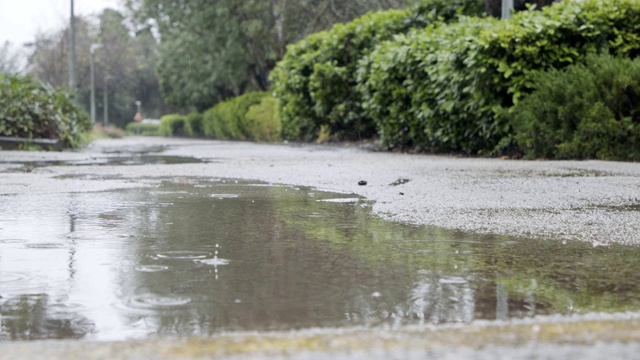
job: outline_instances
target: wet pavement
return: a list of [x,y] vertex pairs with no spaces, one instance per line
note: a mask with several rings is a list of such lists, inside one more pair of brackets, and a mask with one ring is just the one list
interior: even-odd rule
[[[639,348],[640,272],[640,164],[604,162],[532,162],[374,153],[343,147],[274,145],[156,138],[129,138],[121,140],[100,140],[84,152],[49,153],[0,151],[0,339],[11,358],[36,356],[41,345],[50,350],[45,358],[68,358],[88,346],[98,359],[124,346],[115,358],[201,358],[215,355],[233,358],[325,358],[329,357],[370,358],[508,358],[515,357],[560,358],[577,354],[614,354],[627,359]],[[12,343],[8,340],[65,339],[82,341]],[[180,336],[159,347],[157,338]]]

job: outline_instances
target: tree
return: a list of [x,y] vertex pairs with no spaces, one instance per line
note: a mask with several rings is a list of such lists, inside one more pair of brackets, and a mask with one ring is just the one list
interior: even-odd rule
[[[150,117],[158,117],[167,110],[159,91],[159,86],[154,73],[156,54],[156,41],[151,32],[143,29],[133,34],[127,24],[128,19],[116,10],[106,9],[98,16],[96,21],[81,17],[76,19],[76,35],[78,78],[78,99],[85,108],[89,109],[90,97],[90,48],[92,43],[101,43],[103,47],[95,52],[95,65],[97,120],[102,121],[104,107],[103,100],[104,91],[108,91],[109,103],[109,123],[122,127],[132,120],[135,113],[135,101],[139,99],[145,106],[145,116]],[[34,50],[30,57],[30,73],[35,77],[56,87],[63,87],[67,85],[68,73],[68,29],[63,29],[55,32],[38,35],[34,44]]]
[[18,52],[13,50],[11,43],[7,41],[0,48],[0,73],[16,74],[21,72],[20,55]]
[[324,0],[152,0],[128,0],[128,7],[135,15],[141,26],[151,26],[159,32],[161,40],[157,72],[162,92],[167,102],[176,106],[194,106],[201,110],[227,98],[252,90],[265,90],[269,87],[268,74],[275,64],[284,54],[287,45],[320,30],[325,29],[337,22],[348,21],[368,11],[391,7],[406,6],[409,0],[358,0],[346,1]]

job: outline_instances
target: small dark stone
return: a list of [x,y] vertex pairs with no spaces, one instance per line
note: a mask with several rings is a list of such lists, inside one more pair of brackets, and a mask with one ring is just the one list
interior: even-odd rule
[[399,195],[404,195],[404,193],[402,192],[400,192]]
[[363,186],[367,185],[367,181],[362,180],[358,182],[358,185]]

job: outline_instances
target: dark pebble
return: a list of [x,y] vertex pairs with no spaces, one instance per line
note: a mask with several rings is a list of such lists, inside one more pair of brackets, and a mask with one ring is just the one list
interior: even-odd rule
[[362,180],[358,182],[358,185],[363,186],[367,185],[367,181]]

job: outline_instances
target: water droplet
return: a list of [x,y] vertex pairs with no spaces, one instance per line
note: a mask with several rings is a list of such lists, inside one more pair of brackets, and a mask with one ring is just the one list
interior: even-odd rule
[[537,325],[533,325],[532,327],[532,331],[535,333],[537,333],[541,331],[541,327],[540,326],[536,324]]

